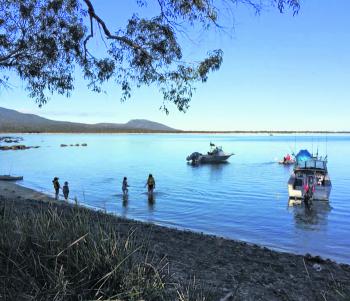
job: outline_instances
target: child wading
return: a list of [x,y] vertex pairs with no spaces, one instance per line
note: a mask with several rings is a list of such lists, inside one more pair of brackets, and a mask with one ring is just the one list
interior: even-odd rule
[[122,184],[122,189],[124,197],[125,196],[128,194],[128,188],[129,186],[127,182],[127,177],[124,177]]
[[60,179],[58,177],[54,177],[53,181],[52,182],[54,187],[55,193],[55,199],[58,200],[60,185],[58,180]]
[[65,182],[62,191],[63,189],[63,194],[66,201],[68,201],[69,193],[69,191],[68,182]]

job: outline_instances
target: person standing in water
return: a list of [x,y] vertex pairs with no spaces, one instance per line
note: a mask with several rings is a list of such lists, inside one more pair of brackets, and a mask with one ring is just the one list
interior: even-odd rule
[[125,197],[128,193],[128,188],[129,186],[127,182],[127,177],[124,177],[122,184],[123,197],[124,195]]
[[62,187],[64,197],[66,201],[68,201],[69,191],[68,183],[67,180],[64,184],[63,189]]
[[52,182],[54,187],[55,193],[55,200],[58,200],[60,185],[58,180],[60,179],[58,177],[54,177],[53,181]]
[[153,174],[149,174],[149,176],[147,180],[147,182],[145,186],[147,185],[148,189],[148,194],[149,198],[153,198],[153,192],[155,188],[155,181],[152,175]]

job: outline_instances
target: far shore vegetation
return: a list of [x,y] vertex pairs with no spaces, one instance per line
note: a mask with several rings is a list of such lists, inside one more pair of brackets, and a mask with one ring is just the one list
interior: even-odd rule
[[44,134],[48,133],[57,134],[120,134],[144,134],[207,134],[273,134],[336,134],[350,134],[350,131],[293,131],[281,131],[255,130],[247,131],[243,130],[223,131],[199,131],[177,130],[172,131],[144,130],[137,129],[133,130],[113,130],[95,131],[87,130],[89,131],[79,130],[61,130],[55,131],[54,129],[50,130],[37,131],[19,130],[18,129],[10,130],[9,129],[3,130],[0,129],[0,133],[5,134],[11,134],[15,133],[24,134]]

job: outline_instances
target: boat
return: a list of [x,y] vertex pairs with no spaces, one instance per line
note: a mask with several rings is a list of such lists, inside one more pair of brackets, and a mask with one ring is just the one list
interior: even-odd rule
[[207,154],[203,154],[198,152],[195,152],[188,156],[187,156],[186,160],[191,162],[191,164],[208,163],[223,163],[227,161],[232,155],[235,155],[232,153],[226,153],[223,151],[221,146],[216,146],[215,144],[211,143],[210,144],[210,151],[207,152]]
[[288,182],[288,191],[290,200],[299,201],[297,200],[324,201],[329,201],[332,184],[327,169],[327,156],[323,158],[318,156],[318,153],[315,157],[307,150],[300,150],[298,154],[295,156],[296,160],[292,173]]
[[4,175],[0,175],[0,181],[14,181],[23,180],[23,176],[16,176]]
[[278,161],[279,164],[286,165],[291,165],[295,164],[295,160],[293,159],[289,159],[291,160],[282,160]]
[[282,158],[284,159],[282,160],[281,160],[277,163],[285,165],[290,165],[295,164],[295,159],[294,161],[293,157],[288,154]]

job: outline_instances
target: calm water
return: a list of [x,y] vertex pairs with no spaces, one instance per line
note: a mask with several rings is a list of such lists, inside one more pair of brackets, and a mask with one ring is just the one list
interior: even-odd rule
[[[187,229],[255,243],[280,250],[321,255],[342,262],[350,263],[350,173],[350,136],[328,136],[326,144],[326,136],[299,136],[211,135],[89,135],[22,135],[25,145],[39,145],[40,149],[0,152],[0,174],[7,173],[24,175],[22,185],[46,192],[52,190],[52,177],[60,176],[61,186],[66,179],[70,183],[71,199],[75,196],[83,203],[112,212],[118,215],[168,226]],[[331,195],[330,206],[324,205],[315,206],[311,212],[307,212],[303,207],[288,208],[287,182],[292,168],[279,165],[275,162],[286,153],[295,149],[306,148],[316,151],[318,144],[320,154],[328,153],[329,161],[328,165],[333,187]],[[194,151],[206,152],[210,141],[222,145],[225,151],[235,153],[228,164],[193,166],[186,164],[185,159],[187,155]],[[149,172],[155,176],[156,186],[155,203],[149,204],[144,186]],[[130,187],[128,202],[122,200],[121,185],[123,176],[128,177]],[[61,148],[60,143],[87,143],[88,147],[73,147]]]

